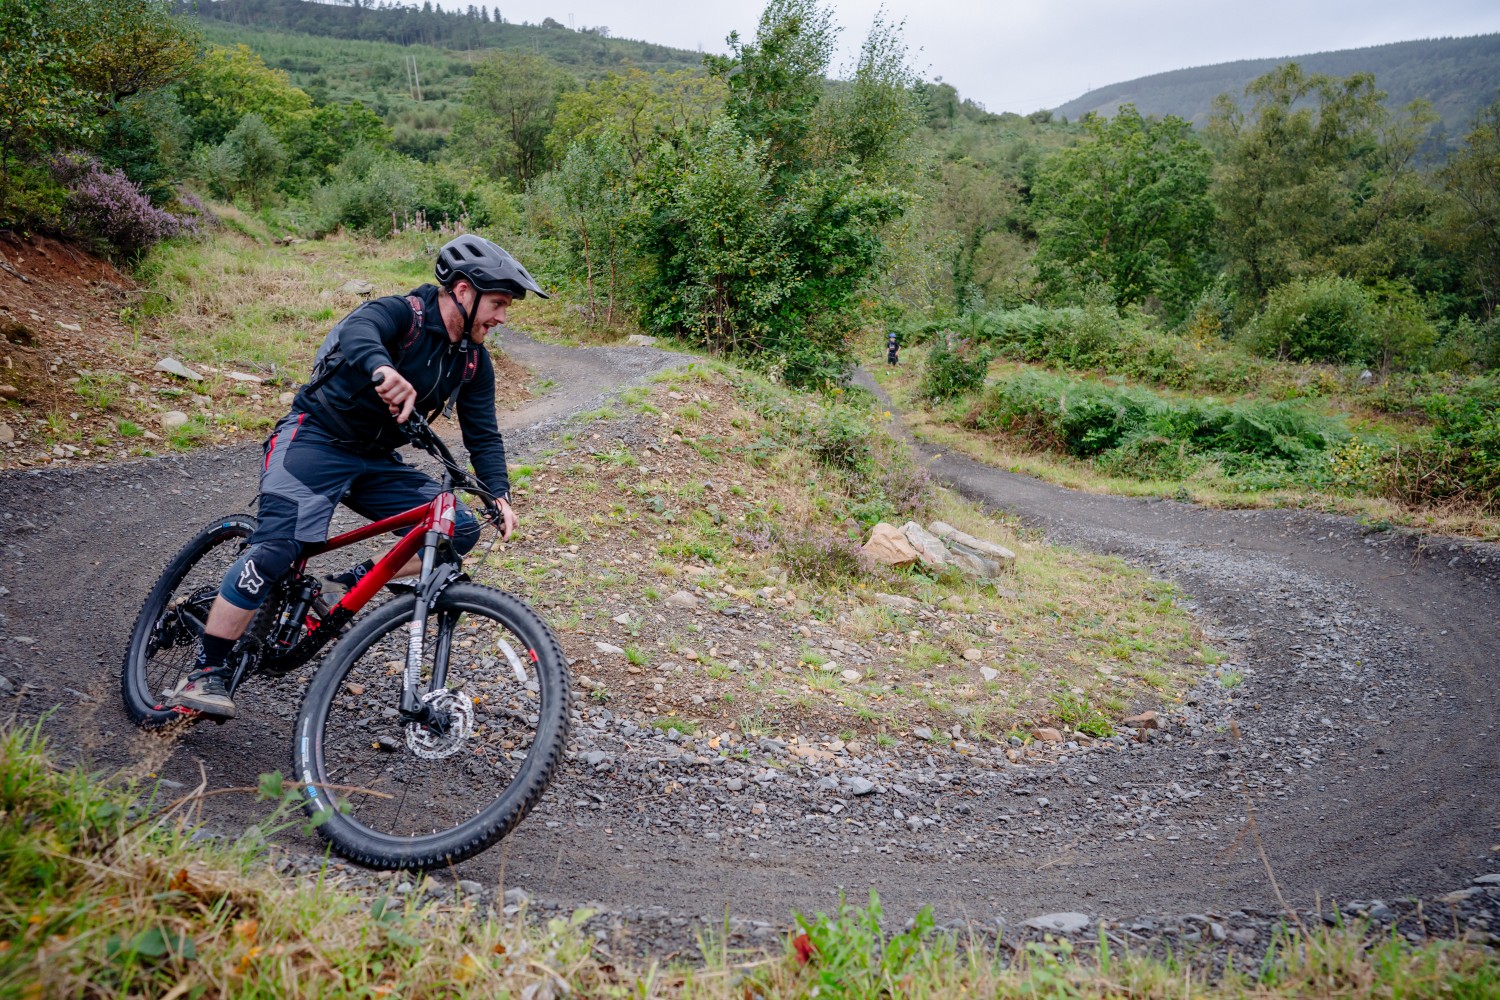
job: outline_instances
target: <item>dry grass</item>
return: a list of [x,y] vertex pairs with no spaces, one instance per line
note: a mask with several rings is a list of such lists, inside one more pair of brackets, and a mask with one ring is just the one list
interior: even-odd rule
[[[1265,959],[1216,969],[1212,954],[1159,957],[1114,951],[1102,936],[1093,944],[1052,938],[995,942],[936,932],[926,914],[906,932],[885,929],[877,902],[798,919],[800,932],[763,952],[730,952],[710,929],[700,936],[701,959],[665,964],[655,958],[620,958],[618,948],[595,944],[588,909],[546,921],[486,912],[461,899],[434,897],[418,888],[403,898],[347,890],[326,870],[303,880],[278,876],[267,863],[269,833],[296,809],[283,800],[268,819],[232,843],[194,839],[190,798],[166,805],[150,801],[150,788],[56,767],[35,728],[0,733],[0,995],[19,997],[319,997],[342,998],[598,997],[739,998],[1000,996],[1005,997],[1131,998],[1488,997],[1500,990],[1500,967],[1491,951],[1457,942],[1414,943],[1354,926],[1286,931]],[[275,802],[274,781],[260,784]]]
[[[1015,570],[993,584],[950,574],[870,572],[836,558],[824,577],[798,578],[787,541],[810,538],[811,559],[844,545],[855,549],[868,533],[850,515],[868,511],[867,481],[814,460],[807,451],[777,437],[786,424],[826,404],[775,389],[747,373],[716,365],[676,375],[582,422],[564,438],[563,449],[517,474],[515,495],[523,529],[498,562],[498,583],[520,587],[540,602],[599,703],[638,717],[688,719],[703,731],[733,734],[749,718],[763,732],[908,735],[917,725],[945,731],[960,725],[968,740],[998,739],[1041,723],[1074,727],[1088,718],[1058,711],[1061,696],[1109,721],[1176,695],[1217,657],[1169,588],[1116,560],[1043,546],[950,493],[931,490],[924,520],[942,519],[1019,552]],[[906,461],[876,413],[863,414],[879,471]],[[702,602],[689,614],[664,606],[664,598],[685,588]],[[881,604],[881,593],[917,601],[910,611]],[[626,649],[629,655],[600,654],[599,642]]]

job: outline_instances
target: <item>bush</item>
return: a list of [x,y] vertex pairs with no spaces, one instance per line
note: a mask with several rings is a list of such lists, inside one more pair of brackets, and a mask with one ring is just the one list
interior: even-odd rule
[[1107,386],[1079,379],[1028,371],[994,383],[964,421],[973,428],[999,431],[1020,438],[1034,446],[1090,460],[1106,471],[1140,478],[1185,477],[1208,461],[1219,461],[1231,475],[1268,471],[1275,477],[1307,465],[1332,445],[1338,436],[1324,418],[1286,403],[1249,403],[1229,405],[1209,401],[1171,399],[1143,389]]
[[782,533],[775,539],[781,559],[789,575],[798,580],[827,586],[841,584],[859,578],[865,567],[859,542],[825,528],[812,527],[801,531]]
[[846,473],[862,474],[869,468],[871,452],[868,428],[861,413],[846,406],[833,405],[829,407],[814,436],[811,446],[812,455],[822,464]]
[[944,331],[934,341],[927,356],[920,392],[922,397],[936,401],[947,400],[976,391],[983,387],[987,374],[989,358],[987,352],[977,348],[972,338],[962,338],[950,331]]
[[107,169],[94,158],[78,154],[64,154],[51,163],[54,173],[67,190],[62,222],[67,234],[90,244],[100,251],[124,257],[134,257],[154,244],[193,228],[191,222],[156,207],[121,171]]
[[1372,360],[1376,345],[1376,308],[1369,293],[1354,282],[1336,276],[1294,280],[1273,290],[1261,315],[1251,323],[1245,334],[1246,346],[1256,353],[1285,360],[1342,363]]
[[[1267,363],[1209,339],[1201,342],[1154,328],[1148,317],[1133,311],[1121,313],[1108,304],[1095,306],[1047,308],[1031,305],[991,312],[969,320],[967,330],[992,352],[1006,358],[1073,371],[1093,371],[1119,375],[1181,389],[1203,388],[1218,391],[1236,391],[1259,385],[1266,378]],[[916,339],[942,333],[943,324],[931,324],[915,331]]]
[[420,227],[457,223],[472,227],[491,223],[490,205],[501,203],[485,185],[457,172],[424,165],[408,158],[361,146],[351,151],[334,170],[332,179],[312,192],[312,227],[321,234],[342,227],[380,237],[412,225]]

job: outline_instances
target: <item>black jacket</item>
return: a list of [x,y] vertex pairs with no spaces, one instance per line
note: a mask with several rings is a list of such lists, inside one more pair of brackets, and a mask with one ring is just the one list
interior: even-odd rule
[[[495,371],[487,349],[477,344],[454,345],[442,323],[436,285],[425,284],[411,292],[423,302],[423,325],[414,342],[403,349],[415,317],[405,296],[387,296],[362,304],[335,326],[320,348],[313,379],[298,392],[292,410],[306,413],[333,436],[360,450],[394,450],[407,442],[386,405],[379,398],[370,379],[377,368],[390,364],[412,384],[418,395],[415,410],[432,420],[457,392],[455,408],[464,443],[481,484],[497,496],[506,496],[509,488],[505,453],[495,414]],[[465,382],[464,372],[471,359],[478,361],[472,376]],[[320,376],[331,369],[333,374],[325,379]]]

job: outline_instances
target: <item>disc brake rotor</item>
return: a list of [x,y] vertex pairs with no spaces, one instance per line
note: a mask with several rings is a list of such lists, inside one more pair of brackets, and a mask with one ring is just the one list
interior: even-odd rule
[[431,760],[443,759],[457,753],[474,729],[474,712],[472,700],[465,692],[439,689],[430,692],[422,698],[423,702],[448,716],[449,726],[446,733],[439,734],[420,724],[410,722],[406,727],[406,741],[409,750],[419,758]]

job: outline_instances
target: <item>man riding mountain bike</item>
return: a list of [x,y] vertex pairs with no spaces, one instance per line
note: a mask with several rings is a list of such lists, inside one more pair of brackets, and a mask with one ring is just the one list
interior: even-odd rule
[[[432,501],[442,489],[433,478],[404,463],[395,450],[407,441],[399,427],[415,410],[430,420],[446,409],[455,413],[478,480],[494,501],[489,513],[507,540],[517,521],[510,504],[505,450],[495,415],[494,368],[484,343],[490,329],[504,323],[510,304],[530,293],[549,298],[518,260],[488,239],[465,234],[444,245],[434,266],[438,285],[424,284],[406,296],[389,296],[364,303],[334,326],[320,347],[311,377],[265,444],[257,525],[247,548],[227,571],[209,615],[195,668],[166,702],[219,718],[233,718],[236,710],[227,689],[229,655],[276,584],[299,558],[305,544],[326,541],[333,510],[340,501],[369,520],[383,519]],[[475,514],[459,506],[452,543],[458,557],[473,549],[481,533]],[[363,563],[331,579],[349,588],[370,566]],[[415,559],[397,575],[413,575],[421,570]]]

